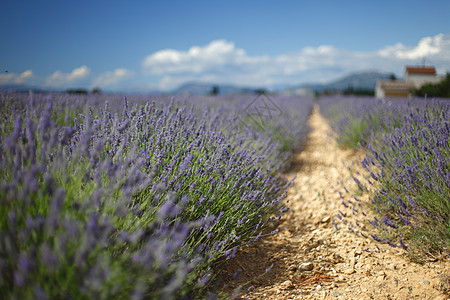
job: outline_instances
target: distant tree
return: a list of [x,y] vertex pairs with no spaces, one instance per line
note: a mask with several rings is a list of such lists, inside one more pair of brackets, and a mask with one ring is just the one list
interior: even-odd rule
[[256,89],[255,92],[257,94],[268,94],[268,91],[267,90],[263,88],[258,88],[260,89]]
[[394,81],[398,80],[397,79],[394,73],[392,73],[389,77],[390,80]]
[[66,93],[73,94],[88,94],[88,90],[84,88],[78,88],[74,89],[68,89],[67,88]]
[[344,90],[344,95],[354,95],[355,90],[353,86],[351,85],[350,84],[347,88],[347,89]]
[[351,86],[350,85],[347,89],[343,90],[343,94],[345,95],[349,95],[366,96],[374,96],[375,94],[375,90],[373,89],[355,88],[354,88]]
[[218,95],[219,93],[219,86],[215,85],[212,87],[212,89],[210,93],[212,95]]
[[99,87],[95,87],[92,89],[92,93],[95,94],[101,94],[102,92],[102,91]]

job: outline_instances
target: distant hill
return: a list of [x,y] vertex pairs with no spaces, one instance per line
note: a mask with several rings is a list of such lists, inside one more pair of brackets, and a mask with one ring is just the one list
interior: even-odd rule
[[[317,92],[321,92],[327,90],[341,91],[350,88],[371,90],[375,89],[376,80],[388,80],[392,73],[379,72],[375,71],[367,71],[365,72],[358,72],[352,73],[325,84],[314,83],[306,84],[302,84],[292,88],[309,88]],[[209,94],[215,85],[208,83],[191,82],[182,85],[172,92],[174,94],[187,94],[192,95]],[[231,85],[218,85],[220,94],[256,93],[257,89],[253,88],[238,87]]]
[[347,75],[329,83],[325,84],[303,84],[299,87],[307,87],[319,92],[326,90],[344,90],[349,88],[358,89],[375,89],[375,85],[377,80],[385,80],[389,79],[392,73],[379,72],[375,71],[369,71],[365,72],[357,72]]

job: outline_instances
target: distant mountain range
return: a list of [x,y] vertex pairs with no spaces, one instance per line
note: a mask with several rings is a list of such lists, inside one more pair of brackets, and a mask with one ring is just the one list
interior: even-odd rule
[[368,90],[375,89],[375,85],[377,80],[385,80],[389,79],[392,73],[379,72],[375,71],[369,71],[365,72],[357,72],[347,75],[329,83],[323,84],[303,84],[297,87],[310,88],[315,91],[319,92],[327,90],[344,90],[349,88],[358,89],[366,89]]
[[[321,92],[326,90],[341,91],[350,88],[357,90],[375,90],[375,85],[377,80],[385,80],[389,79],[392,73],[379,72],[375,71],[368,71],[364,72],[356,72],[337,79],[337,80],[324,84],[313,83],[297,85],[297,86],[284,87],[284,89],[289,89],[308,88],[316,92]],[[230,85],[218,85],[207,83],[191,82],[182,85],[172,92],[174,94],[187,94],[191,95],[208,94],[212,92],[214,86],[217,86],[219,94],[253,93],[264,88],[259,89],[247,87],[241,87]],[[281,88],[274,92],[281,92]]]
[[[337,80],[324,84],[313,83],[296,85],[292,86],[284,87],[284,89],[291,89],[308,88],[316,92],[321,92],[326,90],[341,91],[349,88],[358,89],[374,89],[377,80],[388,80],[392,73],[379,72],[375,71],[367,71],[365,72],[356,72],[337,79]],[[215,86],[219,89],[216,91],[220,94],[230,94],[253,93],[265,88],[261,87],[260,89],[248,87],[242,87],[231,85],[224,85],[209,83],[192,82],[186,83],[169,93],[170,94],[184,94],[195,95],[210,94]],[[0,90],[12,90],[20,92],[26,92],[30,91],[37,92],[51,92],[50,90],[46,90],[41,88],[23,85],[12,84],[0,86]],[[281,92],[282,88],[273,91],[276,92]]]

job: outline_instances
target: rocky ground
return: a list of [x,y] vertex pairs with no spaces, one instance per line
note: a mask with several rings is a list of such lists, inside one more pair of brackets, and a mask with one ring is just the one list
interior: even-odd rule
[[[405,258],[401,250],[373,241],[367,230],[369,226],[366,221],[370,212],[363,207],[368,195],[358,195],[358,202],[354,197],[357,189],[351,174],[358,169],[357,163],[362,159],[354,150],[340,150],[333,138],[328,124],[320,114],[316,106],[309,121],[312,129],[304,150],[296,157],[293,169],[287,176],[296,176],[295,183],[289,192],[287,205],[291,210],[284,215],[283,221],[278,225],[279,233],[263,239],[259,242],[238,252],[237,256],[226,263],[220,277],[224,285],[230,290],[242,285],[238,298],[246,299],[450,299],[450,261],[447,257],[431,258],[423,264],[416,264]],[[242,270],[236,279],[238,269]],[[272,265],[270,272],[265,270]]]

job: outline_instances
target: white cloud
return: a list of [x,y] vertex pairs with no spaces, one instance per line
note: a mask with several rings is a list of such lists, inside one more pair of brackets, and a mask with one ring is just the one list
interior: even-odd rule
[[34,75],[32,70],[31,69],[23,72],[19,74],[15,73],[8,73],[0,74],[0,85],[13,84],[22,84],[29,83],[31,79],[32,79]]
[[142,62],[144,73],[153,77],[159,78],[159,88],[165,90],[171,89],[184,82],[195,80],[207,82],[227,83],[248,86],[260,86],[268,84],[295,84],[306,82],[328,81],[350,72],[366,70],[376,70],[396,73],[401,76],[404,70],[405,65],[420,63],[422,58],[435,66],[440,74],[448,71],[450,59],[450,35],[440,34],[434,36],[424,37],[414,46],[407,46],[400,43],[388,46],[372,52],[359,52],[336,48],[330,45],[323,45],[316,47],[306,47],[297,52],[281,54],[274,56],[248,55],[244,49],[238,48],[232,42],[224,40],[215,40],[204,46],[193,46],[186,51],[171,49],[162,50],[149,55]]
[[143,66],[147,74],[161,75],[185,73],[192,73],[197,74],[205,72],[209,72],[220,71],[220,69],[232,66],[238,66],[242,67],[249,64],[253,64],[262,62],[267,59],[265,56],[259,56],[252,57],[248,56],[244,50],[235,47],[234,43],[224,40],[216,40],[203,47],[197,46],[193,46],[187,51],[181,51],[169,49],[159,51],[146,57],[143,62]]
[[167,75],[162,78],[159,83],[159,88],[163,90],[168,90],[180,85],[184,82],[185,82],[185,78],[173,78],[169,75]]
[[124,80],[132,78],[135,74],[133,72],[123,68],[119,68],[112,71],[106,72],[100,75],[96,78],[93,81],[92,86],[95,87],[103,87],[101,88],[113,86]]
[[21,83],[25,81],[27,79],[33,77],[33,73],[31,69],[29,70],[27,70],[20,74],[16,81],[18,82],[16,83]]
[[73,69],[71,73],[63,73],[60,71],[56,71],[51,75],[46,78],[45,82],[46,86],[54,87],[58,87],[59,88],[78,83],[81,80],[86,78],[90,73],[90,69],[86,66],[84,65],[80,67]]
[[447,52],[447,56],[450,49],[450,37],[443,34],[439,34],[433,37],[425,37],[420,40],[417,46],[413,47],[406,46],[400,43],[394,44],[396,45],[386,47],[378,52],[382,57],[388,57],[393,56],[400,59],[404,59],[415,60],[427,57],[431,57],[436,56],[440,54],[446,54],[440,52]]

